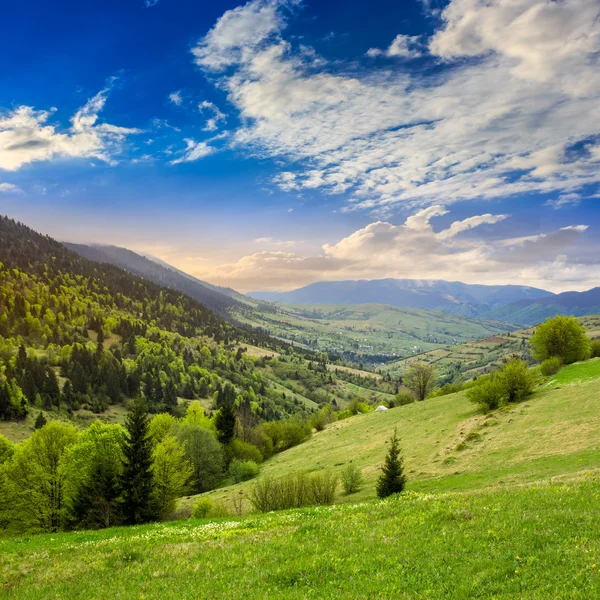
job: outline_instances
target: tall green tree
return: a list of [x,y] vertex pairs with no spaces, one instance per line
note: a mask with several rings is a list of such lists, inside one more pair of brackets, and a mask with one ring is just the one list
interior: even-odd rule
[[543,323],[537,326],[536,330],[530,341],[532,355],[537,361],[542,361],[552,357],[559,357],[564,364],[569,364],[589,358],[591,353],[590,341],[584,328],[575,317],[557,315],[548,319]]
[[417,400],[422,401],[435,389],[437,377],[434,365],[426,364],[422,362],[418,362],[411,365],[405,375],[403,381],[406,386],[415,394]]
[[152,483],[152,442],[149,434],[148,411],[146,404],[141,400],[136,400],[128,413],[125,424],[127,435],[124,447],[124,465],[122,478],[123,496],[123,513],[126,524],[134,524],[146,522],[153,519],[151,507]]
[[176,499],[187,491],[187,487],[192,477],[193,469],[191,464],[186,457],[186,451],[173,435],[167,435],[154,447],[152,468],[153,480],[153,499],[157,514],[163,518],[174,512]]
[[389,443],[389,448],[376,485],[377,494],[379,498],[384,498],[403,491],[406,484],[406,477],[404,473],[403,460],[400,447],[397,429],[395,429]]
[[16,446],[14,455],[5,465],[8,488],[7,492],[11,499],[11,521],[18,530],[55,532],[64,524],[65,512],[65,493],[66,475],[64,467],[64,460],[67,449],[76,442],[79,435],[74,425],[51,421],[44,427],[35,431],[31,437]]

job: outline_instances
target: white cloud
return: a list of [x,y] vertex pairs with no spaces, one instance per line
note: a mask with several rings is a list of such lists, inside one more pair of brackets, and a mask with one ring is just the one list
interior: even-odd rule
[[216,152],[216,149],[203,140],[199,142],[192,139],[186,138],[185,141],[187,146],[182,155],[169,163],[173,165],[188,162],[192,162],[198,160]]
[[22,189],[17,186],[13,184],[7,183],[0,183],[0,194],[6,193],[19,194],[23,193]]
[[183,98],[180,90],[173,92],[169,94],[169,101],[177,106],[181,106],[183,102]]
[[[562,274],[553,272],[549,267],[560,260],[570,274],[568,283],[584,288],[597,284],[597,266],[570,262],[564,252],[578,242],[587,229],[585,225],[572,226],[549,232],[519,238],[493,239],[475,230],[483,226],[492,226],[510,217],[506,215],[478,215],[454,222],[442,229],[435,229],[431,221],[449,213],[444,207],[436,205],[419,211],[399,225],[383,221],[371,223],[333,244],[324,244],[321,254],[309,256],[281,250],[267,250],[244,256],[236,262],[206,269],[194,274],[210,281],[245,291],[260,289],[290,289],[321,280],[370,279],[393,277],[402,278],[459,280],[471,283],[503,284],[516,283],[531,285],[530,277],[535,277],[536,285],[555,289],[568,284]],[[257,242],[270,243],[272,238],[261,238]]]
[[226,115],[222,112],[219,109],[214,103],[205,100],[198,104],[198,108],[199,112],[204,114],[207,112],[212,115],[207,120],[203,131],[214,131],[218,129],[218,123],[226,120]]
[[[575,0],[556,2],[545,0],[452,0],[440,16],[440,27],[429,41],[428,61],[442,61],[442,67],[426,75],[410,73],[401,68],[358,70],[352,65],[346,73],[338,60],[334,64],[283,39],[288,2],[255,0],[224,14],[193,51],[198,65],[217,77],[216,82],[239,112],[243,124],[233,135],[231,144],[262,156],[278,157],[292,164],[274,180],[282,189],[295,192],[305,189],[334,194],[347,193],[351,199],[349,207],[383,211],[397,203],[420,204],[543,193],[568,196],[600,181],[600,5],[597,0]],[[402,35],[384,52],[404,53],[413,41]]]
[[146,8],[150,8],[158,4],[160,0],[144,0],[144,5]]
[[548,206],[550,206],[556,210],[557,209],[563,208],[566,206],[576,206],[580,203],[581,199],[581,195],[577,193],[571,193],[569,194],[560,195],[557,199],[553,199],[549,200],[545,203]]
[[416,58],[422,56],[423,52],[421,47],[420,36],[411,36],[402,34],[398,34],[387,49],[383,50],[372,48],[367,51],[367,56],[373,57],[382,56],[404,58]]
[[58,157],[87,158],[96,158],[111,164],[115,161],[112,156],[120,150],[120,144],[128,135],[142,133],[139,129],[119,127],[106,123],[98,123],[98,114],[103,109],[110,89],[106,88],[90,99],[71,119],[71,127],[65,132],[58,131],[56,127],[47,123],[54,111],[36,111],[32,107],[22,106],[0,117],[0,170],[15,171],[27,164],[37,161],[47,161]]
[[262,238],[257,238],[253,241],[257,244],[278,247],[292,247],[298,244],[298,242],[294,240],[279,240],[272,237],[260,237]]

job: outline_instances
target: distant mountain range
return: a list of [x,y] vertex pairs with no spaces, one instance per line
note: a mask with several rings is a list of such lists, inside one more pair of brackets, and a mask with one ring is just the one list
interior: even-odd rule
[[557,314],[581,316],[600,314],[600,286],[583,292],[567,292],[533,300],[524,299],[505,306],[499,306],[489,311],[485,318],[492,319],[505,320],[510,317],[510,321],[527,325],[533,325]]
[[558,294],[534,287],[511,285],[476,285],[438,280],[383,279],[316,283],[288,292],[252,292],[247,295],[256,299],[287,304],[354,304],[375,303],[414,308],[440,310],[452,314],[460,314],[468,317],[490,319],[525,325],[532,325],[557,314],[581,316],[600,313],[600,287],[584,292],[569,292]]
[[157,259],[150,259],[127,249],[115,246],[87,245],[68,243],[62,244],[83,257],[96,262],[113,264],[131,273],[145,278],[160,285],[176,290],[193,298],[202,304],[223,315],[227,315],[230,308],[243,305],[247,300],[244,296],[228,288],[221,288],[195,278]]
[[[355,304],[376,303],[397,306],[435,310],[472,317],[485,317],[491,309],[518,301],[552,297],[553,293],[537,288],[511,285],[503,286],[472,285],[459,282],[451,282],[435,280],[383,279],[315,283],[290,292],[252,292],[247,295],[257,299],[290,304]],[[505,319],[510,322],[515,322],[510,319]]]

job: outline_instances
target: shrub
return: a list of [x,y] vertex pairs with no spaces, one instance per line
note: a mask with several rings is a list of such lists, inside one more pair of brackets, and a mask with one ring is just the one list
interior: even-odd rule
[[501,369],[488,375],[481,377],[467,392],[467,398],[480,406],[485,410],[493,410],[510,403],[519,402],[533,393],[536,383],[536,376],[523,360],[515,359],[506,363]]
[[359,491],[363,483],[363,478],[361,470],[355,465],[350,464],[341,472],[341,479],[343,490],[346,495],[350,495]]
[[328,472],[311,475],[301,473],[282,477],[277,479],[270,476],[261,477],[256,483],[249,494],[250,501],[255,509],[260,512],[266,512],[296,508],[313,505],[332,504],[335,497],[335,492],[339,481],[336,475]]
[[591,353],[591,357],[595,358],[600,357],[600,339],[596,339],[591,341],[590,346]]
[[503,399],[503,392],[495,373],[480,377],[477,381],[467,392],[467,398],[472,402],[478,405],[486,411],[498,409],[501,404]]
[[530,341],[533,357],[537,360],[542,361],[552,357],[559,357],[565,365],[587,359],[590,355],[590,341],[584,328],[575,317],[557,316],[548,319],[537,327],[535,332]]
[[560,369],[562,365],[562,360],[558,357],[552,357],[543,361],[540,367],[540,372],[545,376],[551,376],[557,373]]
[[302,443],[311,437],[312,433],[312,428],[308,421],[298,418],[281,421],[275,421],[264,423],[259,426],[259,431],[269,437],[272,442],[274,452],[280,452]]
[[339,477],[329,470],[322,473],[315,473],[309,478],[310,494],[311,504],[320,505],[330,505],[334,503],[336,490],[339,482]]
[[262,463],[264,459],[262,454],[258,448],[253,444],[238,439],[234,439],[230,444],[231,454],[233,458],[242,461],[251,461],[255,463]]
[[205,519],[210,513],[214,506],[212,502],[207,498],[201,498],[196,503],[192,511],[192,519]]
[[258,464],[250,459],[245,461],[237,459],[233,459],[229,467],[229,473],[233,478],[236,483],[249,480],[257,476],[260,470]]
[[462,381],[457,383],[447,383],[434,392],[430,394],[429,398],[430,397],[434,398],[435,397],[439,397],[459,392],[465,389],[465,385]]
[[395,406],[402,406],[414,403],[416,400],[413,394],[409,392],[405,391],[401,391],[395,396],[394,403]]
[[536,376],[534,371],[530,370],[524,361],[517,359],[508,362],[501,368],[497,375],[506,402],[511,403],[519,402],[533,393],[536,383]]

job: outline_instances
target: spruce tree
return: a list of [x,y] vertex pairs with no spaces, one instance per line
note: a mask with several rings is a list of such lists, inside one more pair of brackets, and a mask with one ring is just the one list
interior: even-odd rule
[[42,428],[47,422],[47,420],[44,415],[42,411],[40,411],[37,417],[34,425],[34,429],[37,430]]
[[217,406],[219,406],[219,410],[215,419],[215,426],[217,433],[217,437],[218,441],[225,445],[229,444],[233,439],[235,432],[236,419],[235,402],[235,390],[232,385],[228,383],[223,389],[219,389],[219,393],[217,399]]
[[403,459],[400,454],[400,448],[398,434],[395,428],[393,434],[390,440],[390,444],[381,473],[378,479],[376,489],[379,498],[384,498],[403,491],[406,484],[406,477],[403,471]]
[[126,524],[132,524],[142,523],[152,519],[150,506],[152,490],[152,448],[148,422],[148,410],[146,404],[140,400],[136,400],[128,414],[125,425],[128,434],[124,449],[124,467],[122,479],[123,497],[123,512]]

